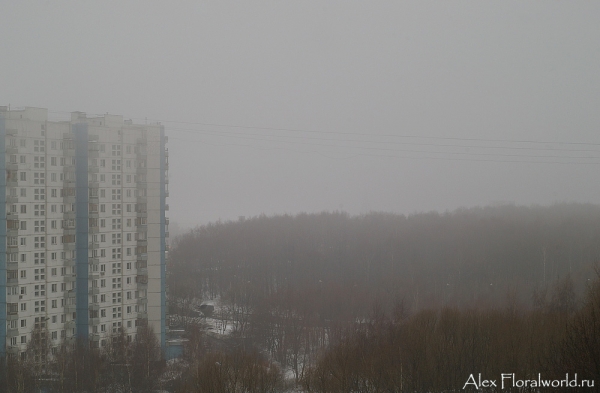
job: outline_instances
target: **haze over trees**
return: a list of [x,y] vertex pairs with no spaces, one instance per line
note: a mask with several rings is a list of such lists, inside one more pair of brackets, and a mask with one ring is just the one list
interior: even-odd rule
[[[352,217],[344,213],[305,214],[255,218],[202,226],[179,238],[173,248],[169,279],[172,310],[180,315],[189,315],[201,300],[218,300],[222,306],[216,317],[233,326],[232,336],[244,345],[259,348],[284,369],[291,370],[297,382],[314,391],[372,391],[366,388],[441,391],[462,387],[470,369],[494,373],[508,368],[517,372],[559,372],[569,354],[568,348],[578,348],[583,333],[573,333],[578,320],[584,333],[590,324],[582,322],[582,296],[596,277],[593,269],[600,255],[600,206],[573,204],[547,207],[525,207],[507,206],[467,209],[444,214],[426,213],[409,216],[381,213]],[[561,350],[561,358],[552,360],[549,353]],[[570,334],[575,336],[572,344],[564,344]]]

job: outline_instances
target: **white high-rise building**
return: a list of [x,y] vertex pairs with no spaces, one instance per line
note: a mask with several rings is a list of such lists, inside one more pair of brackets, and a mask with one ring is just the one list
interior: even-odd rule
[[163,127],[159,124],[137,125],[113,114],[90,118],[80,112],[72,113],[70,121],[48,121],[48,109],[30,108],[15,110],[0,106],[0,169],[5,175],[0,176],[0,355],[23,353],[34,332],[44,332],[51,346],[56,346],[64,339],[81,338],[98,347],[105,345],[109,336],[123,328],[133,340],[137,326],[149,324],[164,348],[166,328],[165,270],[167,226],[168,158]]

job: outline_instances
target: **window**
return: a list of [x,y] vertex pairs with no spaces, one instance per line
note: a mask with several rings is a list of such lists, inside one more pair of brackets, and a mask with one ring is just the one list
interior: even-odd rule
[[20,172],[20,176],[19,180],[22,181],[26,181],[26,172]]
[[34,272],[34,280],[45,280],[45,269],[43,268],[39,269],[35,269]]
[[20,326],[21,328],[25,328],[27,325],[27,321],[26,319],[22,319],[21,321],[20,319]]
[[52,307],[53,309],[57,308],[57,301],[55,298],[53,301],[52,299],[51,305],[52,303]]
[[[115,219],[112,219],[112,229],[115,230],[121,229],[121,219],[119,218]],[[115,244],[114,241],[113,244]],[[120,237],[120,234],[119,235]],[[120,241],[119,242],[120,244]]]
[[[106,311],[105,309],[101,309],[101,317],[106,317]],[[102,324],[101,331],[104,331],[103,327],[105,326],[103,325]]]
[[55,283],[56,284],[51,284],[51,291],[52,293],[56,293],[57,291],[57,284]]

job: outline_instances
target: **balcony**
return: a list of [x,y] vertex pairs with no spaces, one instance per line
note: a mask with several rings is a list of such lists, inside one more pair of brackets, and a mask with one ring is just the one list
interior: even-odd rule
[[100,186],[99,182],[97,181],[90,181],[88,184],[89,188],[99,188]]
[[137,244],[136,242],[137,247],[147,247],[148,243],[147,240],[137,240]]
[[138,167],[140,166],[136,167],[136,174],[139,175],[146,175],[147,173],[147,167]]
[[138,225],[136,229],[137,233],[146,233],[147,231],[147,225]]
[[7,286],[13,286],[18,285],[18,278],[7,278],[6,283],[7,281]]
[[90,303],[88,308],[89,308],[90,311],[99,311],[100,309],[100,307],[98,303]]
[[65,312],[68,313],[76,312],[76,305],[74,304],[66,304],[64,308]]
[[89,264],[92,265],[96,265],[96,267],[99,263],[99,258],[90,257],[89,260]]
[[64,195],[63,198],[63,202],[66,204],[72,204],[76,203],[76,196],[74,195]]
[[146,253],[139,253],[141,254],[137,254],[137,260],[140,261],[147,261],[148,259],[148,254]]
[[99,173],[99,167],[96,165],[89,165],[88,168],[88,173],[94,174]]
[[10,188],[11,187],[17,187],[18,185],[18,181],[16,179],[12,178],[6,180],[6,187]]
[[88,245],[88,249],[92,250],[99,249],[100,246],[98,242],[90,242]]
[[140,211],[136,212],[136,217],[139,218],[147,218],[148,216],[148,212],[146,211]]
[[100,292],[100,288],[96,287],[91,287],[93,288],[90,288],[88,292],[90,296],[91,295],[98,295]]
[[76,266],[76,260],[72,258],[69,258],[64,260],[64,266],[71,267]]
[[18,320],[19,318],[19,317],[18,313],[7,313],[6,320],[9,321]]
[[16,163],[6,163],[6,170],[9,171],[17,171],[18,169],[18,164]]
[[138,196],[136,201],[138,204],[143,203],[147,203],[147,197],[143,196]]
[[18,129],[6,129],[6,135],[9,136],[14,136],[18,135]]
[[11,154],[17,154],[18,152],[19,151],[17,146],[13,146],[8,145],[5,149],[6,150],[6,154],[10,155]]
[[63,277],[64,282],[75,282],[76,280],[76,275],[74,274],[68,274]]
[[76,212],[74,211],[68,211],[63,213],[63,218],[66,220],[75,219],[76,217]]
[[10,294],[12,295],[7,295],[6,300],[7,303],[17,303],[21,300],[20,296],[22,295],[14,294]]
[[98,333],[90,333],[89,335],[89,339],[94,342],[96,342],[100,340],[100,334]]
[[19,249],[19,247],[18,245],[10,244],[6,246],[6,250],[7,254],[13,253],[17,253]]
[[76,298],[76,294],[75,290],[69,290],[65,292],[65,298],[68,299],[74,299]]
[[20,349],[19,346],[7,346],[6,351],[7,349],[7,353],[15,355],[18,355],[20,353]]
[[6,203],[11,204],[13,204],[18,203],[19,199],[18,200],[18,196],[13,195],[11,196],[7,196],[6,199]]
[[63,249],[66,251],[72,251],[76,249],[76,244],[74,243],[63,243]]
[[76,229],[74,228],[64,228],[63,230],[63,234],[66,236],[72,236],[76,235]]
[[147,320],[148,318],[147,312],[138,312],[137,314],[137,318],[140,319],[142,319]]
[[137,301],[137,305],[146,305],[148,302],[147,298],[143,297],[142,298],[138,298]]
[[144,268],[137,268],[137,272],[138,276],[146,276],[148,275],[148,271],[146,267],[142,267]]
[[74,320],[70,320],[70,321],[65,322],[65,329],[72,329],[76,327],[76,322]]
[[19,329],[17,328],[8,328],[6,333],[6,337],[9,338],[15,337],[19,335]]
[[88,233],[92,234],[96,234],[99,233],[99,227],[97,226],[91,227],[91,225],[88,229]]
[[95,325],[99,325],[100,323],[100,318],[96,317],[92,317],[94,318],[89,318],[89,324],[93,326]]

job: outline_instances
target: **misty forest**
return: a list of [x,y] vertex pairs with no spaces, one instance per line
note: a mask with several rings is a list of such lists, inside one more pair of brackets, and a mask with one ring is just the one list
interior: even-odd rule
[[[472,385],[463,389],[470,374],[491,378],[510,372],[522,379],[535,379],[539,373],[553,380],[577,373],[579,379],[598,380],[600,376],[600,205],[562,204],[549,207],[502,206],[459,210],[447,213],[421,213],[407,216],[387,213],[371,213],[354,217],[340,212],[332,213],[266,216],[207,224],[175,237],[171,247],[168,280],[168,296],[171,333],[177,333],[183,348],[179,358],[166,360],[152,334],[138,334],[134,342],[126,342],[122,331],[103,350],[91,350],[84,343],[60,349],[46,370],[38,368],[35,361],[9,360],[8,372],[2,376],[2,391],[19,392],[38,391],[40,386],[56,392],[150,391],[197,392],[439,392],[473,390]],[[29,346],[32,360],[47,353],[42,333]],[[55,376],[45,383],[41,375]]]

